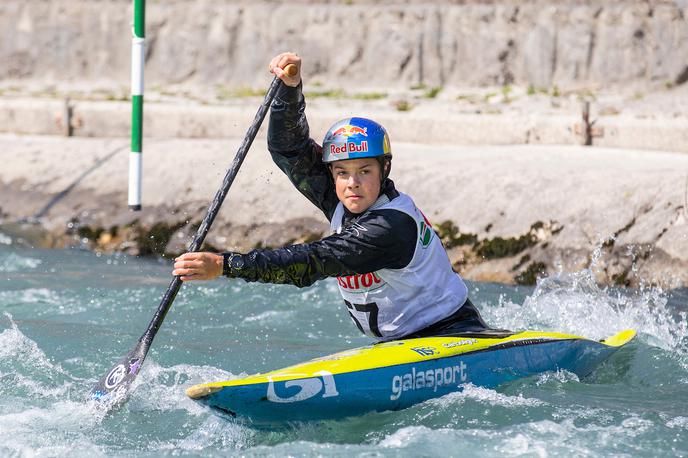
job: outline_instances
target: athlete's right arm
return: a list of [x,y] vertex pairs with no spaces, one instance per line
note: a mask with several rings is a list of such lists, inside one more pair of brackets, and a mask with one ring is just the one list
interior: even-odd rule
[[276,165],[283,171],[298,190],[324,213],[328,220],[331,218],[338,201],[329,169],[321,160],[321,148],[309,135],[309,128],[305,113],[305,102],[302,92],[301,83],[295,87],[282,85],[272,103],[270,117],[268,133],[268,148]]
[[385,268],[398,269],[406,267],[412,260],[418,239],[416,222],[409,215],[393,209],[384,209],[368,212],[341,232],[311,243],[292,245],[276,249],[257,249],[245,254],[230,252],[223,253],[223,275],[232,278],[241,278],[247,281],[252,281],[280,284],[290,284],[300,287],[308,286],[319,280],[329,277],[337,277],[374,272]]

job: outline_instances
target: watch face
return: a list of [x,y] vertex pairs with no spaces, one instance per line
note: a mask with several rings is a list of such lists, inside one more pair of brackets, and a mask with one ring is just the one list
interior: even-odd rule
[[235,254],[234,254],[229,258],[228,262],[229,266],[234,269],[239,269],[243,268],[244,264],[244,261],[241,255]]

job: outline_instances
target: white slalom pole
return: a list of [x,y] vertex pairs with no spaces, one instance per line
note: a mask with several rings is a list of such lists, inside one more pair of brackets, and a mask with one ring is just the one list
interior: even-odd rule
[[131,85],[132,107],[131,150],[129,164],[129,178],[128,201],[129,209],[135,211],[141,210],[142,152],[143,103],[144,83],[145,39],[145,0],[134,0],[134,19],[132,45]]

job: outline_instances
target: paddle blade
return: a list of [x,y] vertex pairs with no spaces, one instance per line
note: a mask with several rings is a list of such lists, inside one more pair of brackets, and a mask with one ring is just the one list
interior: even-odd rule
[[121,403],[126,399],[128,391],[139,372],[148,351],[149,346],[140,340],[136,347],[106,373],[92,389],[89,394],[90,399],[106,406],[110,407]]

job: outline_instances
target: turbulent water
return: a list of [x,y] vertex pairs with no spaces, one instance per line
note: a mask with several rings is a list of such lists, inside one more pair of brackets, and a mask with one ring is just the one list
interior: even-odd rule
[[327,281],[308,289],[224,281],[184,285],[158,336],[127,403],[106,416],[84,401],[93,384],[133,347],[145,328],[169,282],[170,262],[143,261],[125,256],[101,256],[85,251],[47,251],[19,249],[8,236],[0,234],[0,456],[157,456],[161,455],[210,456],[358,455],[367,456],[688,456],[688,291],[623,291],[597,288],[588,272],[551,277],[533,289],[469,283],[470,295],[489,323],[502,328],[557,330],[599,339],[625,328],[637,328],[639,336],[583,381],[567,372],[552,373],[513,382],[494,390],[467,385],[462,391],[397,412],[376,413],[340,421],[293,425],[281,430],[258,430],[219,417],[185,397],[184,388],[203,381],[223,380],[283,366],[366,343],[342,307],[333,283]]

